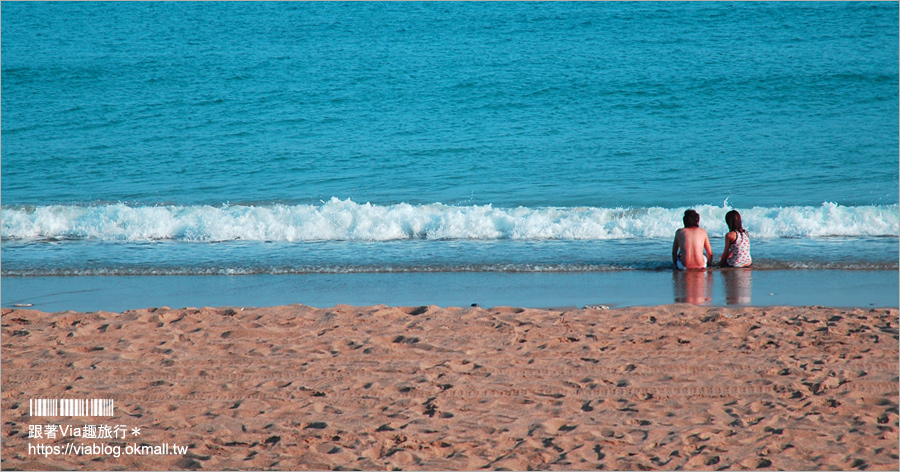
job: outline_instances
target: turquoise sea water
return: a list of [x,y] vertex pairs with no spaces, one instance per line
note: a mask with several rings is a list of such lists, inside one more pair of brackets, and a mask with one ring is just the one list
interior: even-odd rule
[[2,276],[185,275],[397,273],[588,273],[667,270],[672,237],[684,209],[696,207],[717,251],[723,249],[724,212],[738,208],[753,239],[754,265],[762,269],[861,269],[895,273],[898,266],[898,127],[898,5],[894,3],[703,3],[6,3],[2,7]]

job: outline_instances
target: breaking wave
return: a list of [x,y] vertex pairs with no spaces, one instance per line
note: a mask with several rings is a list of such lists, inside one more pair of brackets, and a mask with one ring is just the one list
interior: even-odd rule
[[[130,206],[122,203],[90,206],[64,205],[29,207],[3,207],[0,217],[0,234],[4,240],[89,240],[134,241],[174,240],[191,242],[256,241],[379,241],[425,239],[448,240],[594,240],[670,238],[680,226],[684,208],[608,208],[596,207],[496,208],[491,205],[457,206],[438,203],[419,205],[404,204],[376,205],[334,198],[319,205],[289,205],[285,204],[201,206]],[[900,232],[900,212],[897,205],[844,206],[833,203],[824,203],[818,206],[758,207],[740,209],[745,226],[756,239],[793,238],[898,236]],[[713,236],[722,236],[727,230],[723,215],[732,208],[701,205],[695,207],[701,215],[701,225]]]

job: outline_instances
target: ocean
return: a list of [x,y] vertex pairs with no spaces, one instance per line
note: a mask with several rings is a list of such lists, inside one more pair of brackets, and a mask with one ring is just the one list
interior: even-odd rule
[[[863,284],[833,303],[896,305],[900,227],[898,159],[898,4],[888,3],[17,3],[2,4],[2,207],[0,213],[2,305],[30,304],[43,309],[126,309],[138,304],[215,304],[224,289],[248,294],[233,303],[421,303],[422,286],[448,287],[431,298],[436,303],[489,302],[546,306],[611,298],[592,288],[609,286],[618,305],[656,303],[646,285],[664,284],[662,301],[678,301],[679,280],[670,273],[672,237],[686,208],[697,208],[717,256],[724,250],[725,212],[738,209],[752,238],[754,296],[740,303],[824,303],[823,286],[854,276]],[[776,279],[790,281],[806,296],[795,299],[759,298]],[[716,271],[717,288],[709,299],[725,303],[728,277]],[[156,288],[127,296],[114,288],[137,281]],[[203,299],[175,293],[212,284]],[[282,289],[255,292],[246,287],[260,285]]]

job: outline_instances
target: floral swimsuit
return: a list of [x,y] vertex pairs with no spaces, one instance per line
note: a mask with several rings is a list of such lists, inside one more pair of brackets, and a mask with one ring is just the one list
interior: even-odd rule
[[752,261],[750,253],[750,242],[749,237],[746,231],[736,231],[736,238],[734,242],[731,246],[731,254],[726,261],[729,266],[734,267],[745,267],[750,265]]

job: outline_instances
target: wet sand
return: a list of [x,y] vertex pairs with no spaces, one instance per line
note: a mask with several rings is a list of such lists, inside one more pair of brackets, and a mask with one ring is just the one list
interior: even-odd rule
[[[323,309],[299,305],[264,308],[166,308],[84,313],[2,309],[2,469],[168,470],[177,469],[373,470],[580,469],[836,469],[897,470],[898,454],[898,310],[809,307],[727,308],[676,304],[610,310],[337,306]],[[31,417],[30,399],[107,398],[115,401],[113,417]],[[122,425],[126,439],[29,438],[29,425]],[[36,445],[71,447],[91,443],[121,446],[123,454],[35,454]],[[163,455],[123,453],[129,445],[189,447],[185,453]]]

